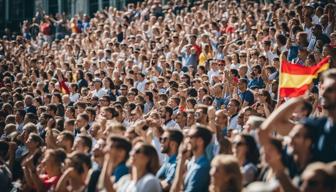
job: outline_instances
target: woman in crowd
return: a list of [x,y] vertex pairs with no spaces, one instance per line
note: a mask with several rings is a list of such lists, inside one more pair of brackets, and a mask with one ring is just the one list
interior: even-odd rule
[[245,134],[239,134],[241,135],[236,135],[233,141],[233,152],[234,156],[238,159],[239,164],[242,169],[243,177],[243,184],[246,185],[252,182],[256,179],[258,171],[257,166],[259,162],[259,150],[256,143],[255,139],[251,135]]
[[210,173],[211,179],[211,184],[209,188],[209,191],[214,192],[241,192],[243,188],[242,183],[243,178],[238,161],[234,156],[228,155],[218,155],[212,160]]
[[159,160],[158,155],[154,147],[150,145],[141,142],[137,142],[130,153],[130,157],[129,161],[131,173],[121,178],[118,182],[113,185],[114,181],[111,181],[110,177],[111,173],[108,169],[112,166],[111,164],[110,157],[105,157],[105,161],[103,169],[102,174],[104,174],[102,178],[104,185],[103,187],[108,191],[124,192],[133,191],[139,191],[160,192],[161,188],[159,180],[154,176],[159,168]]

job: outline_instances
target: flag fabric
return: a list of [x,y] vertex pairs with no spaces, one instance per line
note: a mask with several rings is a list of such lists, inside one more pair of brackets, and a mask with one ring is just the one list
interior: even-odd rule
[[66,94],[70,94],[70,90],[68,86],[67,86],[65,81],[63,80],[61,81],[59,81],[59,85],[61,90],[61,93]]
[[282,60],[281,63],[281,67],[279,79],[279,96],[283,98],[284,97],[296,97],[305,94],[313,80],[313,79],[317,78],[318,74],[328,69],[329,67],[329,57],[327,57],[323,59],[319,63],[313,66],[303,66],[298,64],[292,63],[286,60]]

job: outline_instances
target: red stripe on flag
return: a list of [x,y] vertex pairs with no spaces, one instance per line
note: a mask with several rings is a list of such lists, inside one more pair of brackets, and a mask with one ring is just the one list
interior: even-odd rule
[[326,57],[323,59],[317,64],[313,66],[309,66],[309,67],[289,62],[290,61],[283,60],[281,64],[281,72],[284,73],[300,75],[315,75],[318,70],[324,65],[328,63],[329,59],[329,57]]
[[289,88],[281,87],[279,90],[280,97],[295,97],[299,96],[304,95],[309,88],[309,85],[303,85],[302,87],[296,88]]

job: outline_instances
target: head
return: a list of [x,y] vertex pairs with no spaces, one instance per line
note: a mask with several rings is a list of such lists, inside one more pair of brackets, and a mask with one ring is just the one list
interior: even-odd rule
[[231,116],[238,113],[240,108],[240,103],[239,101],[235,99],[231,99],[229,103],[228,104],[228,114]]
[[242,134],[240,135],[236,135],[233,141],[233,153],[238,159],[243,160],[244,160],[244,163],[252,163],[256,165],[258,164],[259,160],[259,156],[260,156],[258,147],[257,146],[255,139],[250,135],[246,134]]
[[91,168],[91,161],[90,156],[84,153],[76,152],[74,153],[72,153],[65,161],[67,169],[68,168],[73,168],[75,171],[76,176],[81,178],[82,180],[86,179],[86,177],[90,168]]
[[188,146],[192,151],[194,155],[198,154],[203,154],[207,146],[211,141],[212,137],[212,133],[211,132],[207,127],[200,125],[194,125],[193,127],[189,129],[187,136],[188,140]]
[[219,191],[223,190],[235,192],[240,192],[243,188],[242,184],[243,178],[238,161],[237,160],[234,156],[230,155],[218,155],[212,160],[211,165],[210,175],[211,177],[211,182],[210,189],[214,189],[215,191],[219,189]]
[[84,135],[80,135],[75,139],[73,147],[73,151],[84,153],[90,153],[92,146],[92,140],[90,136],[86,135],[82,134]]
[[159,168],[159,158],[157,153],[155,149],[152,145],[139,142],[133,147],[133,148],[130,153],[130,163],[133,167],[145,169],[146,173],[151,173],[155,175],[157,171]]
[[115,136],[115,135],[108,138],[107,143],[104,149],[105,154],[106,153],[109,153],[113,159],[114,158],[117,162],[115,163],[125,162],[128,160],[129,156],[129,154],[132,148],[132,144],[131,143],[127,138],[120,136]]
[[227,127],[228,123],[228,119],[227,115],[226,115],[224,110],[218,110],[217,112],[216,110],[215,116],[216,114],[215,119],[215,123],[217,127],[222,128]]
[[48,149],[45,153],[41,162],[42,166],[44,167],[44,171],[50,176],[54,176],[54,174],[58,174],[61,175],[62,171],[63,164],[66,158],[66,154],[64,150],[62,149]]
[[238,87],[239,91],[243,92],[246,91],[248,83],[247,79],[243,78],[241,78],[240,80],[239,78]]
[[307,154],[311,153],[313,141],[313,132],[311,127],[307,125],[306,127],[304,124],[298,124],[293,127],[294,128],[290,131],[289,135],[291,139],[291,143],[290,144],[293,149],[293,152],[296,154],[303,154],[301,153]]
[[166,154],[171,155],[177,154],[179,146],[183,140],[183,135],[181,131],[172,129],[173,130],[166,130],[163,134],[160,139],[161,147],[161,152]]
[[336,69],[331,69],[323,73],[322,78],[321,86],[320,88],[320,92],[321,104],[323,108],[324,109],[329,112],[335,111],[336,109]]

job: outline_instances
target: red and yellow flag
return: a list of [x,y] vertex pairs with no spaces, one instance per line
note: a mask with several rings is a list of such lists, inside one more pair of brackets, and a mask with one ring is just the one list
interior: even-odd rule
[[305,94],[313,80],[317,77],[319,73],[324,71],[328,69],[329,67],[329,57],[327,57],[323,59],[319,63],[313,66],[303,66],[298,64],[292,63],[286,60],[282,60],[281,63],[281,67],[279,79],[279,96],[282,97],[296,97]]

